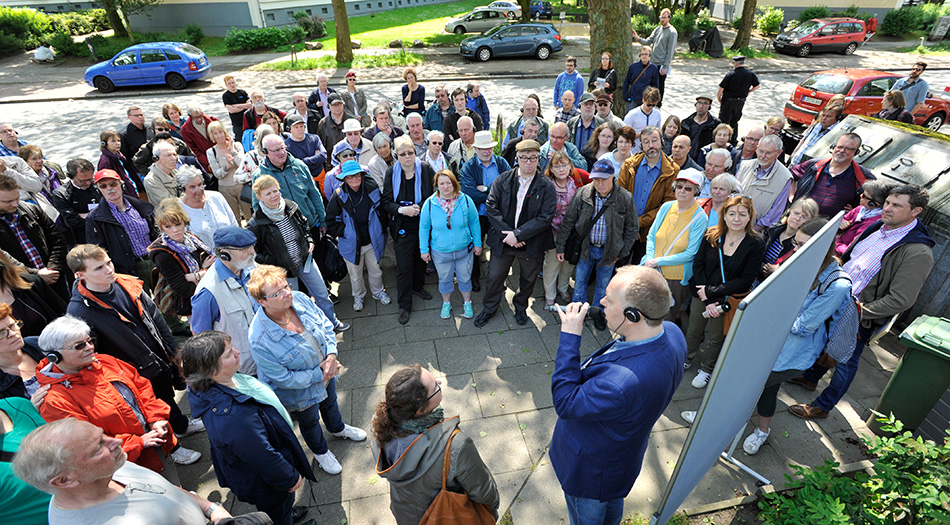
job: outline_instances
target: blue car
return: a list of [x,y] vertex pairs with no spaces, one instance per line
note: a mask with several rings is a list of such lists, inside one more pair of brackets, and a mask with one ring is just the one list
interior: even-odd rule
[[530,15],[532,19],[539,19],[544,18],[549,19],[553,19],[553,6],[549,1],[541,0],[531,0],[529,7],[530,11]]
[[553,53],[561,51],[562,47],[560,34],[553,26],[545,24],[539,24],[518,23],[502,26],[498,26],[481,35],[467,38],[460,43],[460,53],[463,58],[474,59],[484,62],[493,57],[520,56],[534,56],[541,60],[546,60]]
[[111,59],[86,68],[84,79],[86,83],[104,93],[113,92],[117,86],[131,86],[165,84],[176,90],[184,89],[189,81],[200,79],[210,74],[212,69],[206,54],[191,44],[180,42],[153,42],[129,46]]

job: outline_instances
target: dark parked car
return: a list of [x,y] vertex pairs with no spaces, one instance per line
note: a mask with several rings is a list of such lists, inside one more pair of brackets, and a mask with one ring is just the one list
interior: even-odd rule
[[839,51],[847,55],[854,53],[864,40],[866,32],[865,24],[862,20],[853,18],[825,18],[809,20],[792,29],[779,34],[773,42],[773,47],[779,52],[805,57],[814,52],[834,52]]
[[460,43],[460,53],[463,58],[480,60],[484,62],[495,56],[499,57],[512,56],[535,56],[541,60],[546,60],[553,53],[561,51],[562,47],[560,34],[553,26],[545,24],[529,24],[520,23],[503,26],[498,26],[479,36],[468,37]]
[[212,67],[205,53],[193,45],[181,42],[153,42],[130,46],[110,59],[87,68],[84,77],[86,83],[104,93],[112,92],[117,86],[129,86],[165,84],[176,90],[184,89],[189,81],[200,79],[210,74]]
[[532,0],[529,5],[530,15],[532,19],[553,19],[553,7],[550,2],[541,0]]

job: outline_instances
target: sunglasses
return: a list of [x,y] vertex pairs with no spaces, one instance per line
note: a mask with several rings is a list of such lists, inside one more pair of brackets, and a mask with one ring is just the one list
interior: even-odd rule
[[400,157],[407,157],[412,156],[416,153],[413,151],[403,151],[403,152],[396,154]]
[[443,142],[439,141],[430,141],[430,144],[437,145],[443,145]]
[[347,153],[343,153],[339,154],[339,158],[344,159],[355,158],[356,154],[352,152],[345,152]]
[[80,351],[84,349],[88,345],[95,346],[96,342],[96,337],[90,337],[85,340],[65,347],[64,346],[63,350],[71,350]]
[[434,397],[440,392],[441,392],[441,386],[437,381],[436,384],[436,389],[432,394],[427,397],[427,401],[431,400]]

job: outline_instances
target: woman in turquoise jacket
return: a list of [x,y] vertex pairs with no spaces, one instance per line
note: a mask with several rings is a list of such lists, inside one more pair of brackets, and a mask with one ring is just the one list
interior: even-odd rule
[[421,210],[419,231],[421,258],[427,262],[434,261],[439,277],[439,290],[443,299],[441,317],[448,320],[451,316],[451,297],[454,279],[458,279],[458,286],[464,300],[463,313],[464,318],[472,318],[474,314],[471,298],[472,283],[471,278],[474,257],[482,254],[482,240],[477,207],[469,196],[461,192],[460,184],[451,170],[443,170],[436,174],[434,184],[437,191],[425,201]]

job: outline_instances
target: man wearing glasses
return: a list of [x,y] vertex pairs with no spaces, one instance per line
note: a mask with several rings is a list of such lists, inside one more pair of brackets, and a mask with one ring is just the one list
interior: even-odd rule
[[435,100],[425,113],[424,128],[433,131],[443,131],[443,124],[445,119],[454,112],[454,108],[450,99],[448,92],[443,83],[435,87]]
[[[329,103],[329,114],[321,119],[318,124],[317,133],[322,143],[328,147],[335,145],[345,138],[343,128],[345,120],[345,107],[343,97],[337,93],[333,93],[328,97]],[[332,167],[328,161],[326,169],[330,170]]]
[[93,183],[95,169],[91,162],[83,158],[74,158],[66,163],[66,173],[70,181],[63,184],[53,192],[52,201],[60,215],[66,228],[65,236],[69,247],[86,243],[86,218],[102,199],[102,195]]
[[516,258],[519,262],[519,287],[513,299],[515,311],[514,319],[520,326],[528,323],[527,306],[543,263],[544,253],[555,246],[551,226],[556,208],[556,192],[553,182],[542,174],[538,168],[541,147],[536,140],[522,140],[517,147],[518,166],[500,175],[491,185],[486,202],[486,213],[491,227],[488,234],[488,245],[492,251],[482,310],[474,320],[475,327],[484,327],[495,314],[504,296],[505,281]]
[[848,133],[839,137],[830,157],[822,159],[814,159],[793,167],[791,171],[797,182],[793,201],[808,196],[818,203],[820,216],[832,217],[845,208],[855,208],[861,205],[860,201],[861,189],[866,181],[877,179],[873,173],[856,162],[854,158],[862,143],[861,137],[854,133]]
[[[489,189],[497,178],[511,169],[508,161],[504,158],[494,154],[494,146],[498,143],[492,140],[491,131],[480,131],[475,134],[474,146],[476,150],[476,155],[464,163],[461,169],[460,183],[463,192],[469,196],[478,208],[479,219],[483,240],[489,229],[489,224],[486,205]],[[479,282],[481,274],[477,258],[471,273],[472,291],[481,291]]]
[[910,113],[915,115],[920,110],[924,108],[929,89],[928,82],[920,78],[921,74],[927,67],[926,62],[916,62],[912,68],[908,77],[897,80],[893,86],[893,89],[897,89],[902,91],[904,95],[906,103],[906,107],[911,108]]
[[653,127],[660,128],[663,124],[665,117],[658,108],[661,98],[660,92],[657,88],[649,87],[643,92],[643,101],[641,105],[629,111],[624,118],[624,124],[632,128],[637,133],[638,137],[631,152],[636,153],[641,151],[641,147],[639,135],[646,127]]
[[[279,182],[281,196],[298,204],[302,213],[307,219],[309,227],[314,238],[319,238],[321,233],[312,230],[319,228],[325,229],[325,210],[322,197],[314,182],[308,167],[304,162],[295,158],[288,153],[286,146],[280,135],[269,135],[261,141],[266,157],[254,174],[252,183],[262,175],[271,175]],[[252,200],[252,206],[255,211],[259,209],[260,205],[255,194]]]
[[752,199],[756,218],[755,230],[762,231],[777,223],[781,218],[788,203],[788,196],[792,191],[792,176],[788,169],[776,160],[782,152],[782,140],[776,135],[769,135],[760,141],[757,150],[757,163],[747,162],[741,163],[736,176],[742,186],[742,191]]
[[[139,148],[132,159],[132,163],[138,172],[147,174],[151,166],[155,160],[153,157],[153,149],[156,142],[163,141],[167,141],[175,145],[179,159],[186,158],[193,159],[193,162],[185,162],[196,167],[204,173],[205,171],[197,160],[194,153],[188,145],[182,140],[171,135],[171,130],[167,121],[162,116],[152,120],[153,137]],[[178,162],[180,167],[182,162]]]
[[659,70],[657,65],[651,62],[651,47],[646,45],[641,47],[639,54],[639,61],[630,65],[624,83],[623,92],[625,100],[627,104],[626,108],[628,112],[640,105],[642,102],[642,97],[646,88],[651,87],[659,88]]
[[8,123],[0,123],[0,156],[17,157],[19,150],[19,148],[27,145],[26,141],[19,140],[17,131]]

